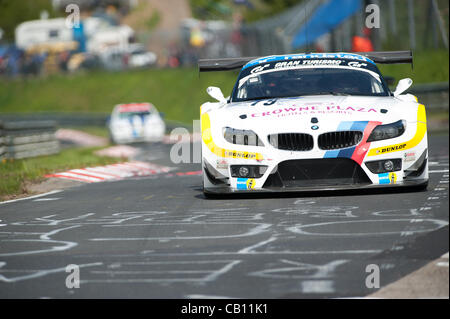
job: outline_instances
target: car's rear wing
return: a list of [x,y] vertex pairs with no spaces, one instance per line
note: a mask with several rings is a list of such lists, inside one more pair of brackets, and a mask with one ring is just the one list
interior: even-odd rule
[[408,63],[413,64],[413,55],[411,50],[406,51],[383,51],[365,52],[361,52],[353,53],[364,56],[379,64],[393,64]]
[[259,57],[242,57],[240,58],[230,58],[208,59],[200,59],[198,62],[199,70],[200,72],[217,71],[227,71],[242,68],[246,64],[251,61]]
[[[198,62],[199,70],[200,72],[217,71],[227,71],[242,68],[246,64],[251,61],[259,57],[242,57],[240,58],[230,58],[208,59],[200,59]],[[376,63],[384,64],[413,63],[413,58],[412,51],[376,51],[372,52],[367,52],[351,53],[364,56],[370,59]]]

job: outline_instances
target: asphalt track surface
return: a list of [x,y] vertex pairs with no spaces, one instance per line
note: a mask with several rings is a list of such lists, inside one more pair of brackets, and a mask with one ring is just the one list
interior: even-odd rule
[[[202,196],[200,175],[165,174],[143,178],[83,185],[38,198],[0,204],[0,298],[207,298],[220,297],[243,298],[297,298],[362,297],[377,291],[366,287],[367,265],[374,264],[379,267],[381,287],[401,278],[448,251],[448,135],[430,135],[430,184],[427,191],[347,192],[270,195],[208,200]],[[169,145],[147,145],[140,159],[178,168],[174,173],[193,172],[200,170],[200,164],[173,165],[168,159]],[[70,263],[80,266],[80,288],[67,289],[66,284],[66,268]]]

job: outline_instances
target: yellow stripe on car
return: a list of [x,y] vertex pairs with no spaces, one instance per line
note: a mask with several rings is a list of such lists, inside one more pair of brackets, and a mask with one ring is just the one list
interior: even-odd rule
[[417,129],[415,134],[413,138],[406,142],[396,144],[372,149],[368,152],[368,156],[374,156],[408,149],[412,148],[418,145],[423,139],[425,135],[427,130],[426,121],[426,113],[424,105],[420,104],[418,108],[417,119]]
[[216,145],[213,140],[211,132],[211,127],[209,115],[205,113],[201,115],[201,123],[202,139],[205,144],[212,153],[219,157],[228,158],[253,159],[258,160],[262,160],[263,158],[262,154],[259,153],[240,151],[224,149]]

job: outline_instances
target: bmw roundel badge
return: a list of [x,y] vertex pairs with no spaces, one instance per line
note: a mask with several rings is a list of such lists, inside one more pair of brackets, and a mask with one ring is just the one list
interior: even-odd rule
[[311,126],[312,131],[313,130],[316,130],[320,127],[316,125],[312,125],[314,126]]

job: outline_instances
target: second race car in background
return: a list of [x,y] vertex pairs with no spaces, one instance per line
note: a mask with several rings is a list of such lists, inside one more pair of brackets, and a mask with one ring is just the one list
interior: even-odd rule
[[154,105],[150,103],[132,103],[130,104],[119,104],[114,107],[108,126],[111,139],[113,143],[120,144],[139,142],[157,142],[162,140],[164,136],[166,127],[164,121]]

